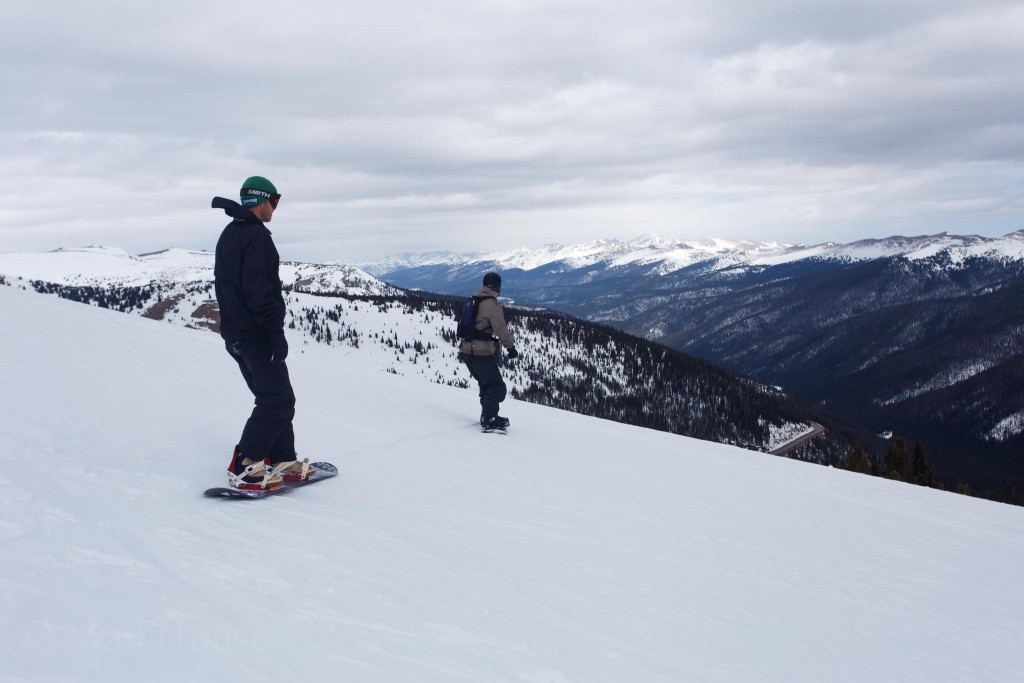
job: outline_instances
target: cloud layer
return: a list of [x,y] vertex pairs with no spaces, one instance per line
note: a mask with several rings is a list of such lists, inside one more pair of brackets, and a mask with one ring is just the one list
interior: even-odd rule
[[100,243],[142,252],[171,245],[211,249],[225,220],[207,208],[212,195],[234,196],[243,178],[256,173],[270,177],[286,197],[272,226],[285,258],[334,260],[427,250],[501,248],[653,233],[804,242],[941,231],[996,235],[1024,228],[1024,76],[1024,7],[1015,2],[781,0],[775,3],[642,0],[626,3],[584,1],[380,2],[183,2],[165,6],[104,0],[70,6],[46,0],[11,9],[0,26],[0,55],[9,67],[0,76],[5,105],[0,113],[0,167],[6,186],[0,210],[0,252]]

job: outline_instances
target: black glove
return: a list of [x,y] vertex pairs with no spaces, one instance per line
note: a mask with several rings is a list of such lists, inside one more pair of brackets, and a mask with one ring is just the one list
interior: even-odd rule
[[508,350],[507,355],[509,359],[514,359],[518,357],[520,353],[514,348],[512,348]]
[[271,341],[272,349],[271,360],[275,363],[283,362],[286,358],[288,354],[288,345],[283,330],[273,336]]

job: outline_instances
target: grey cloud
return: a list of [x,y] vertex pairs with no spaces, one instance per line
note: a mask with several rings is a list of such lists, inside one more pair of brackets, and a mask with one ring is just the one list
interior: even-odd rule
[[1024,11],[1017,2],[811,2],[682,2],[404,3],[192,3],[163,6],[103,0],[84,4],[22,3],[0,26],[0,58],[23,67],[0,73],[6,106],[0,113],[1,168],[12,196],[0,209],[0,251],[51,248],[86,239],[137,250],[209,244],[219,222],[205,206],[212,194],[231,194],[244,176],[259,172],[276,180],[287,197],[275,229],[296,253],[388,253],[416,249],[483,248],[663,232],[800,241],[880,236],[909,226],[918,231],[1006,232],[1020,228],[1024,87],[1018,66],[1024,59]]

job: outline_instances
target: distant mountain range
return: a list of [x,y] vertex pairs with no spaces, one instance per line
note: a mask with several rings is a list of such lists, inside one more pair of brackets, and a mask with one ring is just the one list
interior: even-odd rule
[[367,272],[397,286],[451,294],[471,292],[488,269],[501,271],[507,294],[521,304],[560,310],[655,340],[793,392],[877,433],[893,432],[925,443],[935,464],[956,477],[987,487],[1024,487],[1024,230],[998,238],[946,234],[865,240],[847,244],[796,245],[718,240],[684,241],[658,235],[630,241],[598,240],[584,244],[475,254],[439,253],[407,256],[359,265]]
[[651,235],[628,241],[598,240],[576,245],[547,245],[538,249],[521,249],[470,253],[436,252],[398,256],[357,264],[369,273],[378,276],[424,268],[495,268],[508,271],[532,271],[557,267],[565,270],[627,268],[644,268],[650,274],[664,275],[699,266],[703,270],[720,270],[728,268],[762,268],[809,260],[855,262],[895,257],[917,260],[930,258],[940,253],[948,253],[951,259],[962,262],[973,257],[1019,260],[1024,257],[1024,229],[1000,238],[940,234],[931,236],[870,239],[844,244],[830,242],[814,245],[789,245],[776,242],[712,239],[684,241],[665,235]]

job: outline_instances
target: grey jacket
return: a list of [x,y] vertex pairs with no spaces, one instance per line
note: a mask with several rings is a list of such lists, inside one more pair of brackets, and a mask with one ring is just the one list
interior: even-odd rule
[[[488,298],[480,301],[475,326],[478,331],[494,335],[507,350],[515,347],[514,341],[506,325],[502,307],[495,298]],[[465,340],[460,346],[460,353],[477,356],[493,355],[496,351],[494,343],[486,340]],[[496,297],[496,293],[488,287],[482,287],[472,296],[477,297]]]

